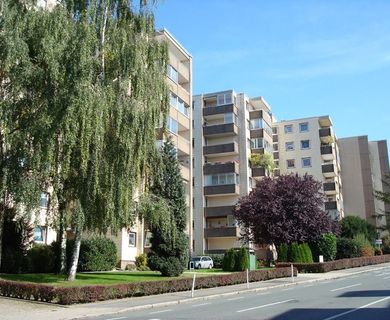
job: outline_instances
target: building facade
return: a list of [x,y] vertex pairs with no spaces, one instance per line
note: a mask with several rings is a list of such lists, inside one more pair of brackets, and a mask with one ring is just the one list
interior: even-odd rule
[[272,155],[272,116],[269,106],[262,97],[251,99],[242,93],[237,93],[232,90],[197,95],[193,97],[193,127],[194,143],[193,147],[194,163],[194,236],[194,253],[221,253],[227,249],[241,246],[240,231],[232,214],[232,210],[238,199],[248,194],[256,184],[252,176],[259,177],[266,175],[262,168],[250,168],[249,160],[252,152],[260,154],[268,153]]
[[344,215],[341,172],[341,168],[338,145],[331,120],[329,116],[322,116],[299,119],[278,122],[274,124],[274,157],[278,165],[281,174],[296,173],[300,175],[309,174],[322,183],[324,193],[326,197],[324,210],[335,220],[340,220]]
[[374,197],[374,191],[388,192],[389,191],[383,181],[385,175],[389,174],[389,164],[387,143],[386,140],[378,141],[369,141],[367,136],[358,136],[339,139],[344,190],[344,207],[346,216],[357,216],[376,226],[377,230],[379,236],[383,236],[386,225],[386,217],[385,212],[390,212],[390,205],[385,204]]

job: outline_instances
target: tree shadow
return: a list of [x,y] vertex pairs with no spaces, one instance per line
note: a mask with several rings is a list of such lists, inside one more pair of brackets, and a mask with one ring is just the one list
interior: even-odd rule
[[[390,296],[390,290],[364,290],[360,291],[353,291],[345,292],[339,295],[338,297],[375,297]],[[389,314],[389,318],[390,320],[390,316]]]

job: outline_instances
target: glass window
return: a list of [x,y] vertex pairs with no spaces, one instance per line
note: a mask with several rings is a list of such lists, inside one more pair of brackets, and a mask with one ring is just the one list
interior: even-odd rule
[[44,240],[44,227],[38,226],[37,225],[34,229],[34,241],[36,241],[43,242]]
[[295,159],[290,159],[288,160],[287,161],[287,168],[295,168]]
[[170,65],[168,65],[167,70],[168,68],[167,73],[168,77],[177,83],[178,81],[178,75],[177,70]]
[[167,126],[168,130],[173,133],[176,134],[178,133],[178,122],[174,119],[170,117],[168,117],[168,121]]
[[48,206],[49,194],[45,192],[42,192],[40,196],[40,207],[43,208],[47,208]]
[[293,131],[293,126],[291,125],[285,125],[284,128],[285,133],[292,133]]
[[300,132],[305,132],[309,131],[309,127],[308,122],[303,122],[305,123],[301,123],[299,124]]
[[232,103],[232,93],[226,93],[222,94],[218,94],[217,97],[217,105],[221,105],[230,104]]
[[252,138],[251,141],[251,149],[256,149],[263,148],[264,146],[263,142],[263,138]]
[[294,142],[287,142],[286,141],[285,146],[286,151],[290,151],[294,150]]
[[227,174],[226,183],[229,184],[235,184],[235,174],[231,173],[232,174]]
[[224,116],[224,123],[233,123],[234,116],[233,113],[225,113]]
[[301,140],[301,149],[309,149],[310,147],[310,140]]
[[170,105],[175,108],[177,108],[177,96],[175,94],[171,93],[170,94]]
[[188,116],[189,112],[188,111],[189,107],[184,101],[179,98],[178,97],[178,102],[177,107],[178,111],[179,111],[183,114],[187,116]]
[[150,231],[146,231],[145,234],[145,240],[144,247],[151,247],[151,243],[152,233]]
[[302,158],[302,167],[311,167],[311,158],[309,157],[305,158]]
[[238,182],[238,175],[237,178],[235,173],[223,173],[225,174],[207,175],[205,177],[205,186],[223,185],[230,184],[235,184],[237,179]]
[[136,232],[130,232],[128,233],[129,237],[129,246],[132,247],[136,247]]
[[255,129],[262,128],[262,119],[253,119],[251,120],[250,121],[250,127],[251,129]]

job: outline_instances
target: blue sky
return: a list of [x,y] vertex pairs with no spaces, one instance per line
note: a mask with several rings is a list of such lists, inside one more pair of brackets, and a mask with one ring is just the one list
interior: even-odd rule
[[193,94],[204,93],[228,89],[247,93],[250,97],[263,96],[279,120],[283,120],[320,115],[331,115],[338,137],[368,135],[370,140],[390,139],[390,1],[369,0],[365,1],[356,0],[344,1],[329,0],[325,1],[237,0],[160,0],[155,11],[156,25],[159,29],[165,27],[193,55]]

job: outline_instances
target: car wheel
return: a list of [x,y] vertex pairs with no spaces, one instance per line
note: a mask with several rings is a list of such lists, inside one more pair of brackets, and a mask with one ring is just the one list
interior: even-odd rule
[[211,269],[212,269],[212,264],[209,264],[208,268]]

